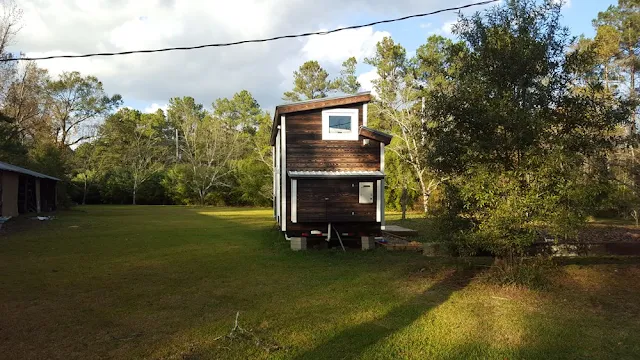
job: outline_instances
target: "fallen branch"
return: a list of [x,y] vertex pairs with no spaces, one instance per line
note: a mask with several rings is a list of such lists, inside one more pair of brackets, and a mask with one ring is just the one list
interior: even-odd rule
[[[236,314],[234,325],[230,332],[228,334],[217,337],[212,341],[217,341],[221,339],[226,339],[230,341],[237,339],[243,339],[252,341],[257,346],[268,352],[276,351],[282,348],[277,344],[273,342],[269,342],[261,339],[257,336],[250,330],[247,330],[241,327],[239,323],[239,310]],[[222,347],[228,349],[228,347]]]

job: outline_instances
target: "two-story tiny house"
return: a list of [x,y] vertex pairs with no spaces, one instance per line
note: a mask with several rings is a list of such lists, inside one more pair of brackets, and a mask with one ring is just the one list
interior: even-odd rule
[[292,249],[305,249],[309,240],[341,238],[361,239],[363,248],[373,247],[373,237],[378,236],[384,227],[384,151],[392,136],[367,128],[367,105],[371,99],[370,93],[360,93],[355,95],[311,100],[276,106],[271,142],[274,161],[274,216],[286,238],[292,241]]

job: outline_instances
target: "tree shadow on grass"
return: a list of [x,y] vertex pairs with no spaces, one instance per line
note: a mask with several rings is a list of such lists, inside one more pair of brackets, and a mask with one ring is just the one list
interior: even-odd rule
[[453,293],[463,289],[468,285],[479,271],[477,267],[458,269],[438,281],[426,291],[414,297],[402,304],[390,310],[387,314],[380,318],[348,328],[320,345],[296,357],[296,359],[329,359],[340,358],[345,359],[357,358],[369,347],[410,325],[423,315],[447,301]]

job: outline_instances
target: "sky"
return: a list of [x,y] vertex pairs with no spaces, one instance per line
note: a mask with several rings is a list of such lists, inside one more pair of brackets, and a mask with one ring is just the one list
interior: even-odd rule
[[[216,0],[202,1],[168,0],[21,0],[17,3],[24,11],[22,29],[10,51],[34,56],[132,50],[224,42],[330,29],[472,3],[478,0],[450,0],[445,2],[436,0],[330,0],[318,1],[294,0]],[[457,18],[456,13],[449,13],[325,35],[255,44],[177,52],[132,55],[86,59],[39,60],[39,66],[47,68],[54,76],[64,71],[79,71],[84,75],[93,75],[102,81],[107,94],[122,94],[125,106],[145,111],[164,109],[171,97],[192,96],[209,109],[214,99],[228,97],[244,89],[249,90],[264,109],[271,110],[280,103],[283,92],[291,89],[294,71],[306,60],[316,60],[333,76],[338,75],[343,61],[352,56],[358,60],[357,74],[363,90],[370,90],[376,72],[362,60],[374,54],[376,43],[387,35],[405,47],[410,55],[432,34],[453,36],[450,31]],[[593,36],[592,20],[615,0],[569,0],[563,6],[564,25],[576,36],[582,34]],[[482,8],[464,11],[469,14]]]

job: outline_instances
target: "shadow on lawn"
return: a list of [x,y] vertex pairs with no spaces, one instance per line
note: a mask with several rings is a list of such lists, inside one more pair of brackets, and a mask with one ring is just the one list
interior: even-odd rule
[[347,329],[336,335],[328,341],[296,357],[296,359],[314,359],[355,358],[360,355],[369,347],[400,330],[408,326],[424,314],[446,302],[452,294],[465,288],[479,271],[479,268],[468,268],[455,271],[434,284],[427,291],[392,309],[383,317]]
[[551,291],[545,293],[545,301],[541,303],[539,311],[529,314],[524,320],[528,341],[518,349],[517,358],[549,358],[549,354],[558,359],[577,359],[582,358],[605,359],[628,359],[637,358],[640,353],[640,304],[637,300],[640,296],[640,285],[637,280],[640,275],[637,259],[629,258],[618,259],[612,258],[593,259],[586,258],[573,260],[567,259],[565,263],[579,265],[563,267],[554,281]]

